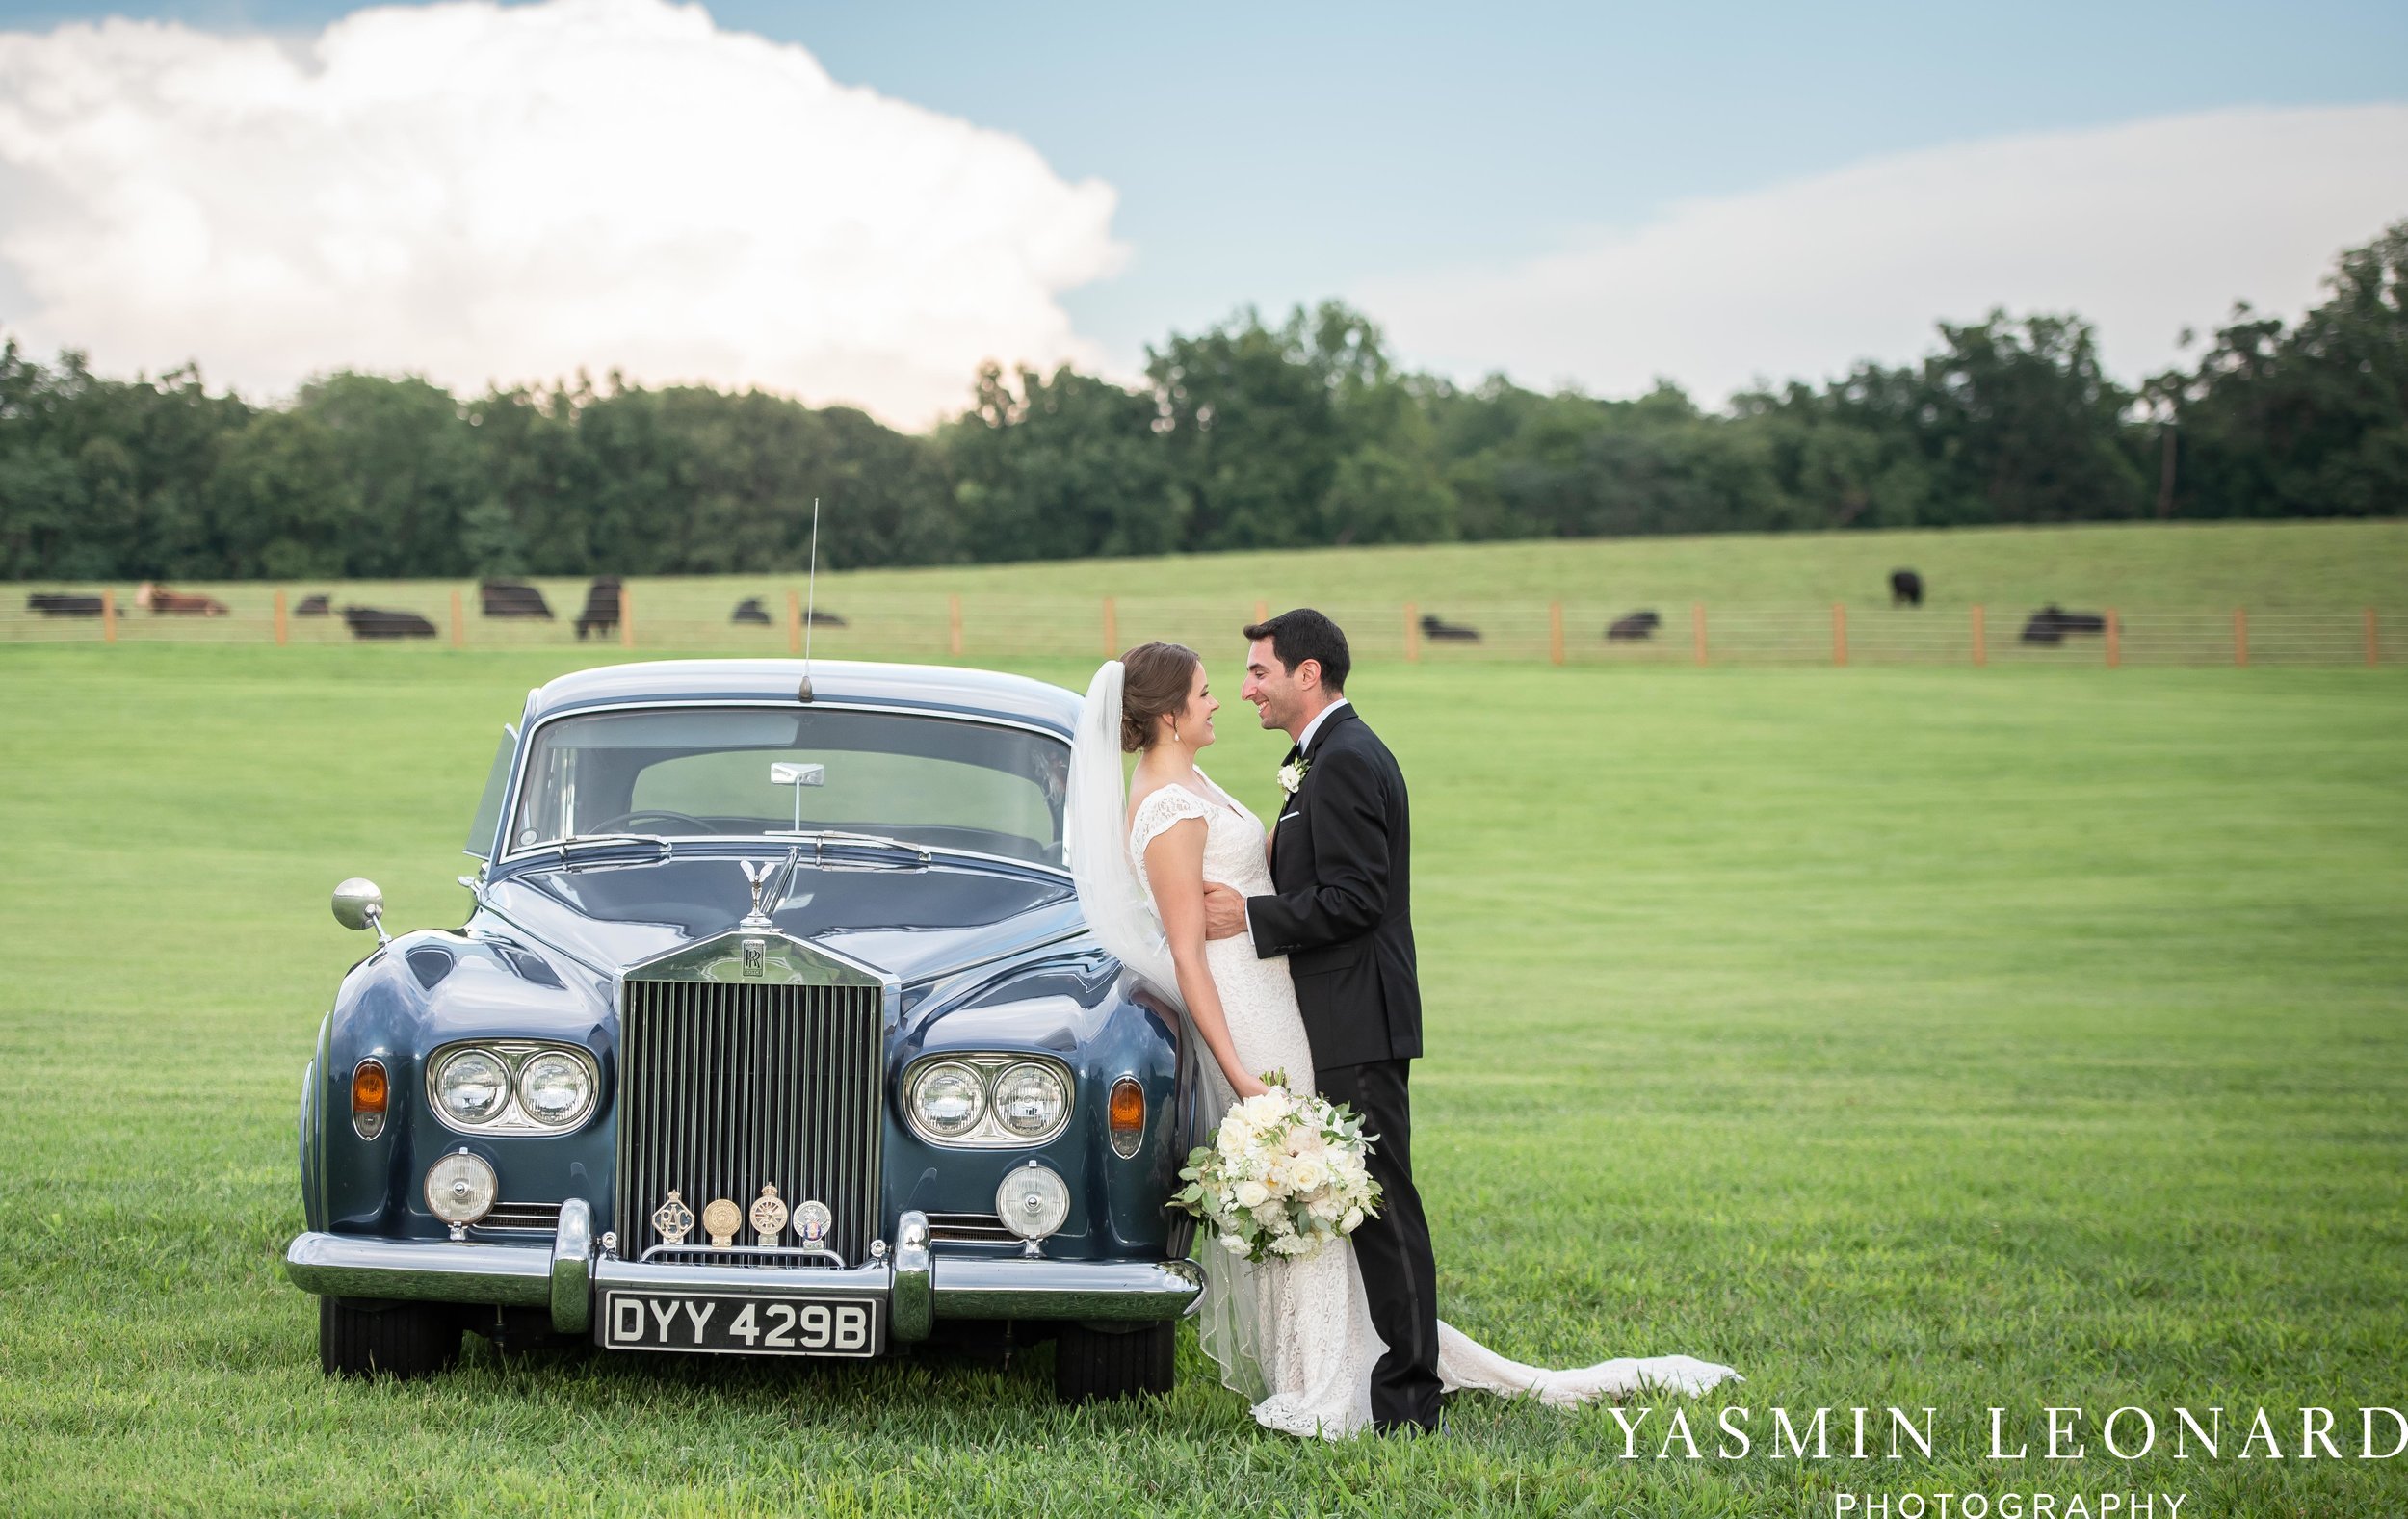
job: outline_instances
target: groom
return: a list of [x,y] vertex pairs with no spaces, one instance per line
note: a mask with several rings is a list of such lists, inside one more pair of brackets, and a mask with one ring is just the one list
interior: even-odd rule
[[1421,1054],[1421,1010],[1411,917],[1407,791],[1396,759],[1343,695],[1350,662],[1345,635],[1320,612],[1299,608],[1243,630],[1250,644],[1243,696],[1259,707],[1263,728],[1284,730],[1296,741],[1281,774],[1284,797],[1271,835],[1273,894],[1246,899],[1218,882],[1206,886],[1207,933],[1217,940],[1249,933],[1258,957],[1287,955],[1322,1097],[1350,1106],[1377,1138],[1368,1167],[1384,1194],[1383,1210],[1352,1235],[1374,1323],[1388,1349],[1372,1374],[1371,1407],[1376,1427],[1436,1429],[1440,1421],[1435,1274],[1429,1235],[1409,1165],[1408,1061]]

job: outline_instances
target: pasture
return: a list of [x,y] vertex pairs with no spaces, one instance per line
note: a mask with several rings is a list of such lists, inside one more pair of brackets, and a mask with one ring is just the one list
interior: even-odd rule
[[[327,890],[352,873],[381,883],[395,927],[459,921],[458,847],[499,725],[575,652],[128,646],[0,650],[0,1488],[13,1514],[174,1511],[708,1513],[1528,1512],[1708,1516],[1832,1514],[1834,1493],[2186,1492],[2185,1516],[2394,1515],[2408,1505],[2408,1461],[2298,1460],[2298,1405],[2399,1405],[2408,1315],[2408,679],[2395,670],[1744,670],[1368,665],[1352,692],[1412,778],[1430,1051],[1416,1072],[1418,1161],[1438,1244],[1443,1315],[1509,1354],[1553,1364],[1679,1350],[1735,1364],[1749,1379],[1691,1412],[1705,1460],[1657,1459],[1661,1406],[1629,1459],[1612,1415],[1458,1399],[1445,1440],[1319,1447],[1260,1433],[1186,1342],[1177,1394],[1162,1403],[1070,1411],[1052,1405],[1041,1349],[1004,1368],[911,1361],[789,1369],[566,1353],[502,1359],[477,1339],[458,1374],[407,1388],[323,1381],[311,1302],[281,1280],[280,1248],[301,1226],[292,1129],[302,1063],[335,981],[367,943],[330,921]],[[2095,1421],[2115,1406],[2270,1409],[2285,1459],[2112,1459]],[[1937,1407],[1934,1459],[1769,1459],[1768,1409]],[[1263,796],[1279,752],[1217,668],[1224,738],[1206,765],[1242,795]],[[2085,1458],[2040,1460],[2044,1403],[2088,1410]],[[1748,1458],[1715,1459],[1714,1409],[1755,1409]],[[1990,1406],[2035,1454],[2020,1463],[1987,1460]],[[1064,659],[1018,667],[1074,685],[1091,667]]]

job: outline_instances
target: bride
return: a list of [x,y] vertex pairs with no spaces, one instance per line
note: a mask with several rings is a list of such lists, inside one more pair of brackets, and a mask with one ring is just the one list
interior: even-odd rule
[[[1097,939],[1161,994],[1179,1003],[1211,1059],[1197,1061],[1199,1112],[1217,1117],[1235,1101],[1264,1090],[1263,1073],[1284,1070],[1294,1089],[1315,1090],[1311,1050],[1285,958],[1259,958],[1244,938],[1206,939],[1203,890],[1208,879],[1254,896],[1272,891],[1265,828],[1256,817],[1195,766],[1196,754],[1215,741],[1213,698],[1199,656],[1180,645],[1157,642],[1103,665],[1090,685],[1071,765],[1068,841],[1079,900]],[[1386,1347],[1375,1329],[1351,1241],[1343,1240],[1308,1258],[1250,1262],[1218,1249],[1200,1250],[1206,1284],[1197,1308],[1201,1348],[1266,1427],[1302,1436],[1345,1437],[1372,1425],[1371,1376]],[[1615,1360],[1579,1370],[1546,1371],[1499,1356],[1443,1323],[1438,1324],[1440,1380],[1447,1391],[1469,1388],[1568,1405],[1656,1388],[1693,1396],[1738,1375],[1729,1368],[1681,1355]],[[1122,756],[1139,753],[1134,781],[1124,791]]]

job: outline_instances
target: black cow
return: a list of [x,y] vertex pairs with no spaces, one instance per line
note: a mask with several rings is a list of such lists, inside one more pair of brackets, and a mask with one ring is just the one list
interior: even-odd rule
[[584,609],[575,622],[576,635],[581,642],[591,632],[607,636],[618,627],[621,616],[621,579],[615,576],[595,577],[590,584]]
[[54,593],[36,592],[28,595],[26,603],[28,610],[45,616],[99,617],[103,611],[103,598],[98,594]]
[[771,625],[772,620],[759,597],[746,598],[735,606],[730,622],[738,624]]
[[295,607],[293,615],[299,616],[326,616],[331,615],[330,598],[328,594],[321,593],[305,597]]
[[1481,642],[1481,636],[1478,630],[1467,625],[1452,624],[1434,615],[1424,615],[1420,619],[1420,627],[1424,636],[1433,641]]
[[1919,608],[1923,603],[1924,592],[1924,583],[1919,573],[1911,569],[1902,568],[1892,571],[1889,581],[1894,607],[1906,606]]
[[352,606],[347,606],[342,611],[342,615],[353,637],[360,640],[389,640],[435,637],[437,630],[433,622],[414,613]]
[[824,626],[844,627],[848,625],[846,621],[841,615],[815,608],[809,614],[806,620],[815,626]]
[[1605,635],[1608,642],[1642,642],[1651,640],[1662,623],[1661,615],[1653,610],[1640,610],[1616,620],[1607,627]]
[[538,589],[524,583],[508,580],[486,579],[479,583],[483,615],[491,618],[529,618],[554,621],[556,616]]
[[2068,635],[2097,635],[2105,632],[2106,620],[2104,615],[2067,612],[2052,602],[2031,615],[2024,626],[2019,641],[2030,644],[2058,646]]

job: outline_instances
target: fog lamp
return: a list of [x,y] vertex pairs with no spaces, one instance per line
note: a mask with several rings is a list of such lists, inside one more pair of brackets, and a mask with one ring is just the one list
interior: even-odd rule
[[1059,1230],[1066,1218],[1069,1203],[1067,1186],[1055,1171],[1034,1161],[1007,1173],[996,1193],[996,1214],[1008,1230],[1026,1242],[1026,1254],[1038,1255],[1038,1242]]
[[464,1240],[466,1227],[484,1218],[491,1210],[499,1192],[494,1168],[484,1159],[462,1148],[440,1158],[427,1171],[424,1192],[429,1210],[450,1227],[453,1240]]

